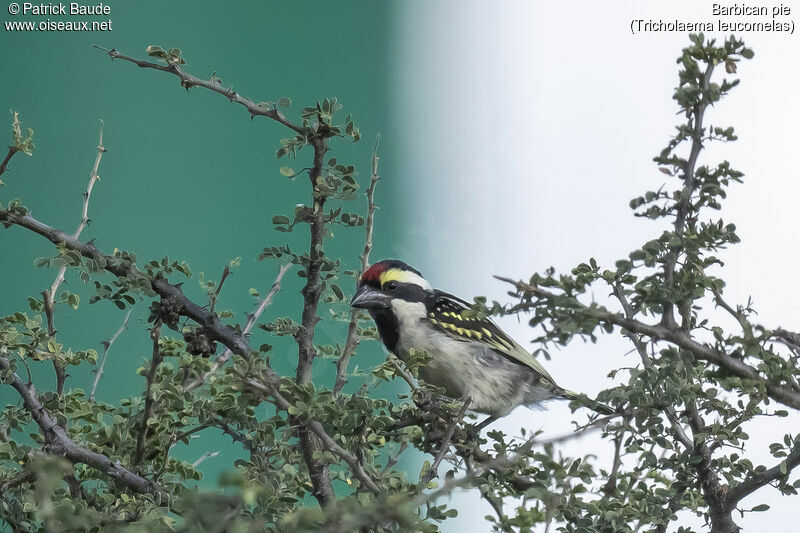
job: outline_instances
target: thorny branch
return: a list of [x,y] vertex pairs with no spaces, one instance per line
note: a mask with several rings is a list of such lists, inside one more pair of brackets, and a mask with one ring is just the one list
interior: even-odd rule
[[252,117],[263,116],[271,119],[283,125],[300,134],[307,134],[306,128],[288,121],[280,111],[271,106],[267,107],[258,105],[248,98],[243,97],[230,88],[225,88],[218,82],[199,78],[185,72],[177,65],[163,65],[126,56],[114,49],[108,50],[98,46],[93,47],[104,51],[112,58],[130,62],[142,68],[148,68],[172,74],[180,78],[180,85],[186,89],[196,86],[203,87],[226,97],[232,102],[240,104],[249,112]]
[[[380,137],[378,136],[373,150],[371,179],[366,194],[368,205],[365,227],[365,245],[360,257],[361,268],[359,278],[365,273],[369,266],[369,258],[373,245],[373,236],[374,216],[376,208],[374,197],[375,188],[379,179],[378,170],[378,148]],[[346,383],[346,379],[349,361],[360,342],[358,332],[358,318],[359,310],[355,309],[351,311],[351,319],[349,325],[344,349],[336,364],[336,378],[333,390],[334,396],[338,396]]]
[[[322,248],[325,232],[325,221],[323,211],[325,196],[317,193],[317,183],[322,174],[325,154],[328,150],[326,136],[331,129],[321,121],[312,128],[290,122],[275,106],[255,104],[251,99],[243,97],[230,88],[225,88],[216,80],[205,80],[186,73],[175,62],[163,65],[126,56],[114,49],[108,50],[97,46],[112,58],[130,62],[140,67],[164,72],[177,76],[185,89],[196,86],[203,87],[226,97],[232,102],[242,105],[253,116],[265,116],[285,126],[304,137],[313,150],[313,160],[309,176],[313,192],[313,209],[307,220],[310,230],[309,258],[306,267],[306,283],[302,291],[304,303],[301,320],[301,327],[295,337],[298,345],[298,360],[296,376],[298,384],[303,385],[310,382],[313,362],[316,354],[313,342],[315,326],[319,320],[317,310],[320,296],[325,287],[320,278],[320,269],[323,257]],[[308,428],[302,424],[298,431],[300,443],[317,500],[323,507],[335,497],[327,466],[319,457],[321,446],[317,436],[308,432]]]
[[438,468],[449,449],[455,428],[463,418],[471,402],[471,398],[466,398],[458,412],[450,421],[444,436],[441,441],[440,448],[428,470],[420,481],[420,485],[424,486],[438,476]]
[[98,368],[92,387],[89,400],[94,401],[97,388],[104,371],[105,364],[110,350],[117,338],[127,329],[132,309],[129,309],[124,318],[122,323],[119,328],[112,337],[102,343],[104,348],[104,349],[100,365]]
[[727,495],[727,499],[731,508],[737,503],[760,488],[785,476],[800,464],[800,443],[795,443],[789,454],[778,464],[770,468],[752,473],[740,483],[729,489]]
[[[248,358],[251,352],[247,336],[236,332],[222,323],[218,316],[193,302],[184,294],[179,286],[171,284],[163,278],[148,279],[153,290],[164,298],[172,298],[180,304],[181,314],[206,328],[210,337],[224,345],[234,353]],[[84,257],[103,260],[105,270],[119,277],[134,277],[144,276],[134,265],[123,261],[115,256],[108,256],[99,251],[94,244],[85,243],[62,231],[53,228],[28,215],[23,215],[5,210],[0,210],[0,223],[16,225],[30,230],[46,238],[57,245],[62,245],[79,253]],[[310,427],[319,440],[327,445],[336,443],[326,434],[321,424],[305,422],[302,427]],[[266,389],[262,384],[261,388],[273,397],[281,408],[287,409],[292,405],[273,387]],[[349,466],[357,465],[358,471],[364,472],[355,457],[347,452],[346,458],[342,457]],[[272,371],[268,371],[267,379],[277,384],[278,376]],[[81,449],[72,443],[77,449],[74,453],[78,456],[93,452]],[[332,452],[338,454],[335,450],[344,451],[337,445]],[[98,464],[105,464],[99,459],[92,459]],[[365,486],[370,487],[370,483],[364,480]],[[377,488],[372,481],[372,487]]]
[[[96,157],[91,170],[86,190],[83,194],[83,198],[80,221],[73,235],[75,238],[79,238],[82,232],[89,223],[88,210],[92,192],[95,184],[99,179],[98,171],[101,160],[106,150],[103,143],[103,121],[100,120],[99,137]],[[43,292],[43,302],[48,325],[48,333],[52,336],[56,334],[54,323],[55,302],[56,294],[60,285],[64,282],[67,266],[65,265],[60,267],[56,277],[49,289]],[[54,357],[53,363],[57,379],[57,394],[62,395],[66,374],[63,364]]]

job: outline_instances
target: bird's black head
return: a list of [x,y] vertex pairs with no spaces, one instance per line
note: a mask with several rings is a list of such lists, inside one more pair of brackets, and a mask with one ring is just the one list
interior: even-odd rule
[[427,293],[432,290],[431,286],[418,270],[411,267],[402,261],[391,259],[386,259],[373,264],[363,275],[359,283],[359,287],[351,302],[351,306],[370,310],[390,308],[392,299],[397,298],[408,301],[422,301]]

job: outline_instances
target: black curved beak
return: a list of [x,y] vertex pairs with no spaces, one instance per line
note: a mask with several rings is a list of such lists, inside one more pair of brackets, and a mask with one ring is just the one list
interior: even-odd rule
[[390,308],[390,297],[376,289],[368,285],[364,285],[357,290],[350,303],[351,307],[365,309],[386,308]]

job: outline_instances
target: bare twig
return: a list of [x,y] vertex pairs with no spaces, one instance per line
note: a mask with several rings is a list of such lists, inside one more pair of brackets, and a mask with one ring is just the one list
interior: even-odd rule
[[617,478],[619,470],[621,466],[621,452],[622,442],[624,435],[624,431],[620,431],[614,438],[614,452],[612,466],[607,482],[603,485],[603,491],[607,494],[612,494],[616,488],[617,484]]
[[229,265],[225,265],[222,275],[215,290],[212,294],[210,298],[210,309],[212,312],[215,310],[215,306],[217,302],[223,286],[226,280],[231,272]]
[[[247,336],[256,322],[270,304],[281,287],[281,282],[287,271],[291,268],[292,264],[288,263],[281,267],[268,293],[261,301],[255,311],[248,315],[248,320],[241,334]],[[232,352],[230,348],[227,348],[215,361],[211,368],[200,377],[186,386],[185,390],[190,391],[202,386],[207,380],[219,370],[231,356]]]
[[498,519],[497,524],[504,531],[514,531],[507,526],[508,519],[503,510],[503,502],[501,498],[498,498],[492,495],[486,490],[481,490],[480,494],[483,499],[487,501],[494,511]]
[[382,471],[383,476],[384,475],[391,471],[392,468],[398,463],[399,459],[404,453],[408,446],[408,441],[403,440],[400,445],[398,451],[389,458],[387,462]]
[[426,486],[430,481],[438,476],[438,468],[449,449],[450,443],[456,426],[463,418],[468,407],[471,402],[471,398],[467,397],[464,401],[456,416],[451,419],[441,443],[439,450],[428,470],[420,481],[420,486]]
[[[381,136],[378,136],[373,150],[372,161],[372,168],[370,184],[366,192],[368,207],[365,225],[365,246],[360,256],[361,268],[359,278],[364,274],[369,266],[369,258],[373,245],[373,236],[374,216],[376,208],[374,197],[375,188],[379,179],[378,170],[378,147]],[[349,325],[344,349],[336,364],[337,372],[333,392],[333,396],[338,396],[347,381],[347,373],[349,361],[360,341],[358,333],[358,310],[354,308],[351,312],[351,319]]]
[[211,458],[218,457],[221,453],[221,451],[216,451],[212,452],[206,452],[202,455],[196,460],[191,465],[196,468],[198,466],[202,463]]
[[[99,178],[98,171],[102,157],[106,150],[103,144],[103,122],[101,119],[100,123],[97,153],[89,178],[86,190],[83,194],[83,200],[80,220],[78,226],[73,234],[74,238],[78,239],[89,222],[88,211],[91,194],[95,184]],[[52,336],[56,334],[54,323],[55,301],[57,290],[64,281],[67,269],[67,265],[60,267],[56,277],[49,289],[43,293],[43,300],[48,326],[48,333]],[[63,365],[56,359],[52,359],[57,379],[57,394],[62,395],[66,374]]]
[[95,402],[95,396],[98,384],[104,372],[104,369],[110,349],[113,344],[119,336],[127,329],[132,309],[129,309],[125,316],[123,321],[119,328],[110,339],[102,343],[104,348],[103,355],[93,383],[90,395],[90,400]]
[[408,384],[412,391],[418,389],[417,385],[413,376],[404,366],[402,362],[393,354],[389,354],[387,357],[387,362],[392,365],[395,371],[395,374],[398,375]]

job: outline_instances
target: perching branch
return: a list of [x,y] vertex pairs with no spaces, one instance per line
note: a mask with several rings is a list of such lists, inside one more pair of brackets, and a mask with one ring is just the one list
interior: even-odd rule
[[123,321],[119,328],[110,339],[102,343],[104,348],[103,355],[93,383],[90,395],[90,400],[94,402],[98,384],[103,374],[106,361],[111,347],[118,337],[127,329],[132,309],[129,309],[125,316]]
[[464,401],[458,412],[450,421],[444,436],[441,441],[440,448],[428,470],[420,481],[420,485],[424,486],[438,476],[438,468],[449,449],[451,440],[456,426],[462,420],[467,409],[472,399],[468,397]]
[[[368,207],[365,225],[365,245],[360,257],[361,267],[359,278],[365,273],[369,266],[369,258],[373,245],[373,238],[374,216],[376,208],[374,197],[375,188],[379,179],[378,170],[378,162],[379,158],[377,153],[380,137],[378,136],[373,150],[372,161],[372,168],[370,184],[366,192]],[[338,397],[347,381],[347,373],[349,361],[360,342],[358,331],[358,318],[359,310],[355,309],[351,313],[351,318],[348,329],[345,345],[341,355],[336,364],[337,373],[333,390],[333,395]]]

